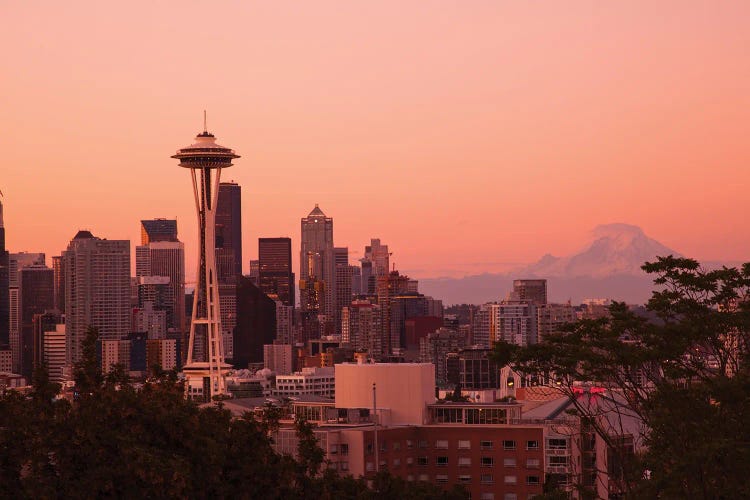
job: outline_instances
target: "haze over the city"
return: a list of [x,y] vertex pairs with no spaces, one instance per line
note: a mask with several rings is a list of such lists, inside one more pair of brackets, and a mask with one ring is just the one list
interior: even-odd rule
[[317,204],[333,221],[336,246],[348,246],[353,261],[373,236],[390,246],[397,269],[419,278],[503,271],[518,264],[537,262],[544,254],[569,255],[583,248],[595,226],[616,222],[634,224],[667,247],[700,260],[744,260],[750,243],[747,188],[750,155],[745,126],[750,120],[749,4],[745,2],[488,2],[423,4],[347,2],[205,4],[129,2],[118,7],[108,3],[5,3],[0,6],[2,57],[0,137],[4,154],[0,188],[3,192],[8,248],[58,254],[80,228],[103,238],[139,240],[139,220],[157,217],[178,218],[180,237],[186,244],[189,275],[195,271],[197,228],[189,176],[168,157],[202,130],[202,109],[208,109],[208,129],[242,156],[222,177],[243,186],[244,264],[257,256],[257,237],[291,236],[297,259],[300,220]]

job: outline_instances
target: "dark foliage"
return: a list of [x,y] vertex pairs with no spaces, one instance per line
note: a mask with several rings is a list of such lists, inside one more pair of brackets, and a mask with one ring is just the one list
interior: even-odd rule
[[[618,449],[611,415],[640,421],[642,452],[616,457],[625,496],[633,498],[745,498],[750,496],[750,402],[750,266],[705,271],[696,260],[668,256],[643,266],[644,270],[655,275],[654,282],[658,286],[647,306],[651,320],[638,315],[623,303],[614,303],[607,318],[582,320],[566,326],[560,334],[551,335],[538,344],[522,348],[504,343],[496,345],[494,360],[527,374],[552,374],[561,390],[569,396],[577,414],[596,426],[596,431],[616,453]],[[602,405],[590,405],[586,398],[575,397],[580,384],[603,386],[608,390],[609,418],[603,419]]]
[[133,387],[121,369],[115,369],[106,377],[102,377],[97,366],[95,346],[97,334],[93,329],[88,332],[83,348],[83,359],[75,368],[77,395],[73,402],[53,399],[58,387],[50,383],[44,366],[35,374],[33,391],[27,396],[10,390],[0,397],[0,498],[219,498],[274,499],[300,498],[321,499],[360,498],[365,499],[384,498],[383,493],[393,498],[467,498],[460,490],[446,493],[432,485],[407,483],[385,474],[378,475],[371,489],[364,480],[340,476],[325,466],[323,451],[317,446],[312,425],[303,421],[296,422],[300,443],[298,460],[275,453],[269,435],[278,427],[279,413],[271,408],[259,420],[247,413],[243,418],[234,418],[220,404],[203,408],[185,399],[183,386],[173,372],[158,372],[140,388]]

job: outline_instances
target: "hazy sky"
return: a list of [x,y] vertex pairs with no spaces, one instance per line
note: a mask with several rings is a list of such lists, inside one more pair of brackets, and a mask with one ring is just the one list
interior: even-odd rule
[[168,157],[201,131],[203,108],[219,143],[234,148],[243,157],[224,175],[243,186],[244,265],[257,255],[258,236],[292,236],[296,262],[301,219],[317,204],[334,220],[334,241],[358,259],[372,236],[391,246],[398,269],[419,277],[498,270],[507,262],[532,262],[548,251],[559,256],[579,249],[597,223],[624,222],[639,225],[652,237],[690,257],[747,261],[750,241],[748,182],[750,175],[750,2],[559,1],[365,2],[120,2],[22,2],[0,1],[0,144],[3,152],[0,174],[9,249],[58,254],[80,227],[98,236],[139,242],[139,219],[175,216],[188,250],[188,271],[195,268],[197,228],[189,174]]

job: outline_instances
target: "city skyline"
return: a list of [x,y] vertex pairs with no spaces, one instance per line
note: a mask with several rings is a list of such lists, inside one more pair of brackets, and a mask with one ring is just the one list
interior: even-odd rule
[[[6,59],[4,140],[7,163],[20,166],[2,173],[8,248],[57,255],[79,228],[114,239],[138,240],[138,220],[158,217],[177,218],[184,242],[196,241],[191,202],[182,195],[190,181],[174,178],[167,156],[175,145],[200,127],[202,109],[208,109],[209,125],[253,160],[228,176],[246,190],[243,267],[257,256],[257,237],[290,237],[298,249],[296,220],[317,202],[337,223],[336,244],[350,247],[353,261],[372,237],[389,242],[397,268],[416,278],[498,271],[507,263],[532,263],[546,253],[569,255],[584,243],[586,233],[600,223],[634,223],[671,248],[701,260],[741,260],[750,242],[749,223],[739,216],[746,208],[743,167],[750,159],[741,128],[750,115],[744,90],[750,83],[750,69],[744,53],[750,37],[742,22],[750,7],[738,1],[713,8],[701,2],[656,5],[634,2],[627,5],[547,6],[544,13],[525,5],[483,3],[469,8],[386,4],[374,10],[365,5],[277,7],[250,5],[208,13],[201,9],[151,6],[148,20],[135,10],[115,15],[105,7],[19,6],[2,9],[7,26],[0,41],[15,48]],[[220,16],[193,45],[186,27],[203,15]],[[197,57],[207,62],[205,75],[182,79],[183,68]],[[232,66],[232,78],[218,84],[212,75]],[[460,238],[445,238],[445,227],[460,228]],[[186,245],[186,260],[194,261],[198,248]],[[362,29],[375,21],[381,30]]]

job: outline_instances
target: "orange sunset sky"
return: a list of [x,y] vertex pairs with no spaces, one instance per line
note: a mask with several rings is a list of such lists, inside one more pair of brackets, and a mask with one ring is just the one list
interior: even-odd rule
[[186,241],[188,274],[195,268],[197,227],[189,175],[169,157],[201,131],[203,108],[219,143],[234,148],[243,157],[224,175],[243,186],[244,265],[257,255],[258,236],[292,236],[296,264],[301,219],[317,204],[334,220],[335,245],[349,247],[354,261],[372,236],[390,245],[397,268],[416,277],[475,274],[578,250],[598,223],[625,222],[641,226],[648,235],[686,255],[702,259],[746,260],[750,237],[748,182],[750,175],[750,1],[627,1],[299,2],[0,2],[0,144],[3,154],[0,170],[8,248],[58,255],[78,229],[86,228],[102,238],[139,240],[140,218],[177,217],[181,240]]

